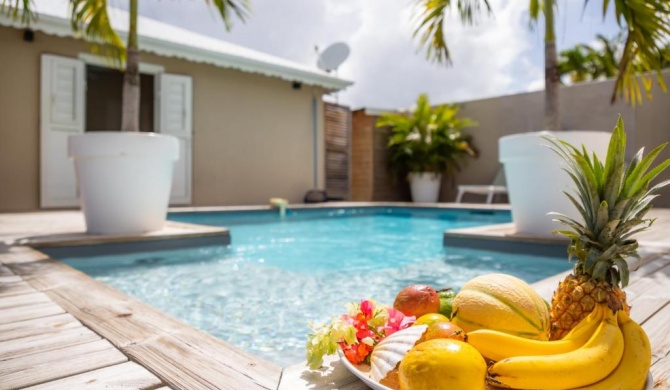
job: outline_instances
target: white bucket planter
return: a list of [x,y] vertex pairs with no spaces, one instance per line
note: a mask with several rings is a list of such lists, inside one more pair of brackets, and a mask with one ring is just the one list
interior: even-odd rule
[[409,173],[408,178],[410,185],[411,194],[413,202],[420,203],[436,203],[438,200],[442,175],[438,173],[426,172],[419,173]]
[[579,220],[581,218],[576,209],[562,191],[572,192],[574,185],[568,174],[562,170],[562,160],[548,147],[549,143],[542,136],[553,135],[579,148],[583,144],[588,150],[596,153],[602,162],[605,158],[611,133],[594,131],[569,131],[553,132],[543,131],[538,132],[519,134],[502,137],[499,141],[499,149],[500,161],[504,166],[513,220],[517,232],[534,236],[549,237],[552,231],[561,228],[560,224],[552,221],[553,217],[546,214],[550,212],[560,212]]
[[173,166],[179,155],[178,140],[172,136],[150,133],[120,132],[93,132],[69,137],[69,155],[75,163],[82,208],[85,215],[88,234],[132,234],[161,229],[166,217],[172,181]]

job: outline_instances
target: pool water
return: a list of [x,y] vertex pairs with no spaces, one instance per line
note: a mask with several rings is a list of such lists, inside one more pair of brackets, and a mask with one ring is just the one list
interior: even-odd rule
[[303,361],[308,321],[326,322],[333,316],[344,312],[346,303],[367,298],[390,304],[399,290],[409,284],[423,283],[438,287],[459,287],[474,276],[492,272],[503,272],[515,275],[531,283],[570,268],[567,260],[442,247],[442,236],[445,229],[510,221],[509,213],[475,213],[429,209],[372,208],[292,212],[283,220],[273,213],[240,213],[172,214],[170,219],[230,227],[232,245],[75,258],[60,258],[70,265],[164,312],[284,367]]

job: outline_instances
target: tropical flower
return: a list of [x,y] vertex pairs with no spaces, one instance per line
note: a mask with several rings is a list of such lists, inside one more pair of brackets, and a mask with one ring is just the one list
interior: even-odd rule
[[348,361],[354,364],[369,363],[371,352],[380,341],[399,330],[409,327],[416,321],[416,317],[409,317],[394,308],[379,304],[372,300],[364,300],[359,303],[351,303],[347,305],[347,313],[337,317],[333,317],[329,324],[308,324],[313,333],[308,334],[308,341],[306,346],[308,366],[312,369],[316,369],[322,366],[324,356],[334,354],[339,346]]

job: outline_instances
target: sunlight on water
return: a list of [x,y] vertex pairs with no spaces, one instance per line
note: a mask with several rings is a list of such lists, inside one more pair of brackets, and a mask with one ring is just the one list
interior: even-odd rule
[[345,310],[346,303],[367,298],[390,304],[399,290],[408,284],[425,283],[438,287],[458,287],[474,276],[492,272],[511,273],[531,283],[570,268],[566,259],[546,258],[442,247],[442,234],[445,229],[509,221],[509,214],[456,218],[441,210],[434,218],[398,213],[337,214],[327,217],[264,221],[260,219],[246,225],[212,213],[205,217],[179,216],[197,223],[219,224],[230,227],[233,243],[230,247],[209,247],[65,260],[69,264],[110,285],[158,309],[277,364],[284,366],[303,361],[308,321],[324,322]]

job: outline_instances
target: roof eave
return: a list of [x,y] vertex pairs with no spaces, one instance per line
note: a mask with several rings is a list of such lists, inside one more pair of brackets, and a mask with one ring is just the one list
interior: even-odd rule
[[[343,89],[353,84],[353,82],[328,75],[311,72],[243,57],[226,54],[146,36],[139,35],[141,50],[163,56],[181,58],[192,62],[205,63],[224,68],[236,69],[244,72],[261,74],[266,76],[279,78],[288,81],[295,81],[310,85],[321,87],[331,92]],[[49,15],[40,14],[38,20],[29,26],[24,25],[13,20],[4,14],[0,14],[0,25],[21,29],[28,28],[54,36],[81,38],[72,29],[70,24],[67,20]],[[119,31],[119,35],[123,38],[128,34],[123,31]]]

